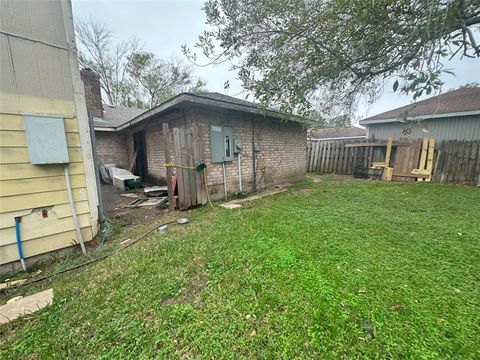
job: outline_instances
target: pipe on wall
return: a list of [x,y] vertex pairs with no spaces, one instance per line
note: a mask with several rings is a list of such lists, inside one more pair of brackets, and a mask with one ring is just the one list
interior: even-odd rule
[[20,233],[20,229],[21,217],[15,217],[15,226],[16,242],[20,261],[24,272],[27,272],[27,270],[24,259],[21,243]]
[[66,185],[69,201],[72,217],[76,232],[78,241],[79,241],[82,251],[85,255],[87,254],[82,233],[80,227],[76,210],[71,185],[69,172],[68,168],[68,164],[67,163],[64,167],[64,173],[65,177]]
[[225,162],[222,162],[223,175],[224,189],[224,193],[225,199],[226,201],[228,197],[227,193],[227,189],[226,174],[226,167]]
[[241,170],[241,150],[238,154],[238,174],[239,188],[239,192],[242,193],[243,191],[242,177]]

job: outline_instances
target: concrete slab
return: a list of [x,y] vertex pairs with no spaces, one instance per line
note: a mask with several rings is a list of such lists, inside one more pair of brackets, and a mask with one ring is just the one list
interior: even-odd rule
[[35,312],[53,303],[53,289],[48,289],[46,290],[17,300],[17,301],[8,303],[4,305],[0,306],[0,324],[7,323],[17,318],[27,314]]
[[228,209],[233,209],[237,208],[242,207],[242,205],[234,203],[225,203],[218,206]]
[[268,196],[274,195],[289,190],[287,189],[279,189],[274,190],[271,190],[267,191],[251,196],[242,199],[234,200],[224,203],[218,206],[225,208],[230,209],[232,209],[237,208],[241,206],[240,204],[246,202],[262,198]]

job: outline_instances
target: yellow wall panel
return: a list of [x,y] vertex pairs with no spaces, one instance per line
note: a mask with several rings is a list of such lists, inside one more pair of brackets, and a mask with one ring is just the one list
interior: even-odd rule
[[[0,130],[24,130],[23,123],[23,116],[18,114],[0,114]],[[77,118],[65,118],[64,120],[65,132],[78,132]]]
[[[68,204],[68,196],[66,190],[57,190],[59,191],[54,191],[39,193],[5,197],[0,199],[0,213],[17,211],[26,209],[39,208],[61,204]],[[87,192],[85,188],[73,189],[74,201],[88,201]]]
[[[28,209],[24,210],[14,211],[12,212],[0,213],[0,229],[8,228],[9,227],[14,226],[14,218],[20,216],[24,216],[28,215],[32,213],[33,209]],[[38,210],[46,209],[50,212],[53,212],[58,219],[62,219],[71,216],[70,205],[68,204],[61,204],[59,205],[42,207]],[[88,214],[89,210],[88,201],[80,201],[75,203],[76,209],[78,215],[83,214]]]
[[[32,178],[28,179],[8,180],[0,181],[0,197],[2,202],[4,197],[11,197],[15,195],[30,194],[45,192],[50,192],[56,190],[61,190],[66,189],[65,176],[54,176],[52,177]],[[73,189],[86,187],[85,176],[83,175],[74,175],[70,176],[71,185]]]
[[[75,228],[72,217],[69,217],[61,219],[56,218],[54,214],[49,212],[49,216],[45,218],[42,217],[42,211],[36,211],[24,217],[23,216],[20,226],[21,241],[31,240],[40,238],[47,234],[51,235],[74,230]],[[15,227],[12,226],[8,228],[0,230],[0,247],[16,243]],[[80,214],[78,217],[81,228],[90,226],[91,222],[89,214]]]
[[[0,180],[26,179],[33,178],[44,177],[59,176],[64,174],[64,166],[59,164],[51,165],[43,165],[19,164],[0,164]],[[70,175],[79,175],[84,173],[83,163],[73,163],[69,165]]]
[[[0,164],[26,163],[30,163],[29,161],[28,148],[26,147],[0,147]],[[70,163],[78,162],[82,162],[82,155],[81,148],[77,147],[69,147],[68,150]]]
[[[25,147],[27,146],[25,134],[23,130],[0,130],[0,147]],[[66,133],[67,145],[70,147],[75,147],[80,146],[80,138],[78,133]]]
[[[22,247],[23,253],[26,258],[71,246],[76,240],[76,235],[75,231],[64,232],[64,233],[46,236],[42,238],[23,242]],[[16,244],[11,244],[1,247],[0,252],[0,264],[7,263],[18,260],[18,252]],[[85,241],[90,241],[92,238],[92,232],[91,227],[81,228],[81,230]]]
[[25,96],[21,96],[5,93],[1,93],[0,109],[0,113],[11,114],[29,114],[42,115],[49,116],[47,115],[58,116],[68,118],[73,118],[75,115],[75,105],[73,101],[60,100],[56,99],[50,99],[41,97]]

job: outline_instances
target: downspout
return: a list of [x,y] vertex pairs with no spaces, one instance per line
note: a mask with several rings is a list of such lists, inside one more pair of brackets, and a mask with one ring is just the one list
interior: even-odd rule
[[72,217],[76,232],[78,241],[79,241],[82,251],[85,255],[87,254],[85,246],[84,241],[80,228],[74,201],[71,185],[69,172],[68,168],[68,164],[65,164],[64,168],[64,172],[67,190],[69,201]]
[[252,117],[252,157],[253,177],[253,185],[252,190],[253,192],[256,191],[256,161],[255,142],[255,127],[254,118]]
[[22,249],[20,235],[20,229],[21,217],[15,217],[15,226],[16,242],[20,261],[24,272],[27,272]]

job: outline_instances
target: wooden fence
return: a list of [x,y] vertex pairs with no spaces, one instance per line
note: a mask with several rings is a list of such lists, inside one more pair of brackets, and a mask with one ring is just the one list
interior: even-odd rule
[[[353,147],[344,147],[348,144],[367,142],[364,138],[357,140],[344,140],[328,141],[308,140],[307,145],[307,168],[309,172],[325,174],[342,174],[351,175],[356,167],[368,167],[375,161],[384,161],[386,148],[377,146]],[[433,162],[433,173],[432,180],[436,182],[455,182],[473,184],[477,184],[480,173],[480,141],[463,141],[449,140],[436,145]],[[392,168],[400,162],[399,156],[403,156],[403,152],[393,149],[391,164]],[[416,168],[420,160],[420,152],[411,153],[410,168]],[[414,140],[414,144],[421,144],[422,140]],[[406,181],[414,181],[414,178],[402,178]],[[403,180],[398,177],[394,177],[394,180]]]

